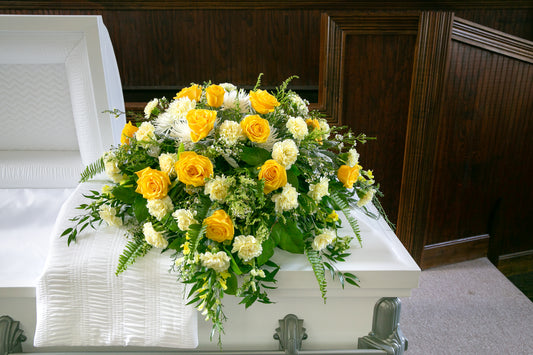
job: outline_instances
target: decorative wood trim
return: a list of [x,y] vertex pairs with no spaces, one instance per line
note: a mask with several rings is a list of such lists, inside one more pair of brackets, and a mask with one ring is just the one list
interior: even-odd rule
[[485,234],[484,235],[474,236],[457,240],[454,240],[436,244],[428,245],[423,248],[420,265],[421,269],[425,269],[437,266],[475,259],[487,256],[490,235]]
[[509,276],[518,274],[527,273],[533,272],[533,250],[527,250],[520,252],[502,255],[499,256],[498,261],[497,267],[504,275]]
[[347,36],[374,34],[382,35],[399,34],[405,34],[416,35],[419,21],[419,12],[404,12],[395,14],[387,13],[337,12],[322,13],[321,24],[320,64],[319,81],[318,108],[327,118],[330,123],[336,125],[344,125],[343,112],[343,99],[344,85],[343,78],[345,60],[350,60],[345,57],[345,44]]
[[435,146],[439,123],[438,113],[448,59],[448,50],[453,19],[453,12],[422,12],[420,21],[412,80],[404,159],[397,226],[397,235],[417,262],[420,261],[425,240],[431,191],[431,173],[434,164]]
[[533,42],[498,31],[491,28],[480,25],[476,23],[455,17],[452,28],[452,39],[464,43],[474,46],[533,64]]
[[423,10],[493,8],[532,8],[531,2],[526,0],[450,0],[426,1],[422,0],[414,1],[400,1],[342,0],[329,1],[319,0],[294,0],[290,1],[274,0],[266,2],[260,1],[241,1],[237,0],[217,1],[200,0],[196,1],[174,0],[132,0],[128,1],[110,0],[93,1],[89,0],[52,0],[48,1],[20,0],[5,0],[0,2],[0,9],[8,9],[12,10],[19,9],[88,9],[93,10],[98,9],[121,10],[186,9],[320,9],[347,9],[351,10],[358,9],[418,9]]

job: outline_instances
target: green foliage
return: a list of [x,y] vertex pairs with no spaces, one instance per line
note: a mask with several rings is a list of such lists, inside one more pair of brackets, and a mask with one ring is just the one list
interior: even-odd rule
[[331,193],[331,197],[338,207],[345,215],[361,247],[362,245],[362,241],[358,224],[357,220],[353,216],[350,212],[350,206],[345,196],[344,196],[336,191]]
[[80,180],[79,182],[81,183],[89,181],[92,178],[105,170],[105,168],[104,161],[103,156],[92,163],[86,166],[82,173],[81,174]]
[[133,264],[137,258],[144,256],[152,247],[144,239],[141,231],[140,233],[136,233],[132,239],[128,241],[123,252],[119,257],[117,269],[115,274],[118,275],[126,270],[128,266]]
[[324,264],[320,256],[319,252],[314,250],[309,247],[305,248],[305,254],[308,260],[311,265],[316,279],[321,293],[322,297],[326,302],[327,282],[325,278],[325,273]]

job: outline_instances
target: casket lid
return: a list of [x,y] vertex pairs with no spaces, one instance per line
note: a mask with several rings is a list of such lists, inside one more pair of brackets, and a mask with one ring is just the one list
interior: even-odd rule
[[110,37],[100,16],[62,16],[0,15],[0,78],[0,104],[3,109],[1,116],[3,128],[0,132],[0,188],[23,187],[74,187],[84,166],[93,162],[114,144],[120,142],[120,134],[125,122],[124,118],[116,119],[103,111],[114,109],[124,110],[121,82]]

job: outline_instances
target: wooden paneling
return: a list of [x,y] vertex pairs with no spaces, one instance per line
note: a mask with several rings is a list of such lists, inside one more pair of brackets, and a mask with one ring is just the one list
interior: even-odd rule
[[487,256],[487,253],[489,241],[489,235],[484,235],[474,236],[457,240],[454,240],[441,243],[424,246],[420,262],[419,264],[422,269],[425,269],[437,266],[470,260]]

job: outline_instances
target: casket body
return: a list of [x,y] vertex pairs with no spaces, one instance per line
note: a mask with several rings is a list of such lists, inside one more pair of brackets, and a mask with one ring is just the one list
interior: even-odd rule
[[100,16],[34,16],[0,15],[0,104],[3,108],[0,118],[2,123],[0,134],[0,261],[0,315],[8,315],[20,322],[28,337],[26,349],[30,349],[35,325],[35,283],[43,269],[49,247],[50,235],[60,207],[77,185],[83,168],[95,160],[113,144],[120,141],[120,132],[125,122],[124,118],[112,119],[103,111],[115,108],[124,111],[120,78],[109,36]]

